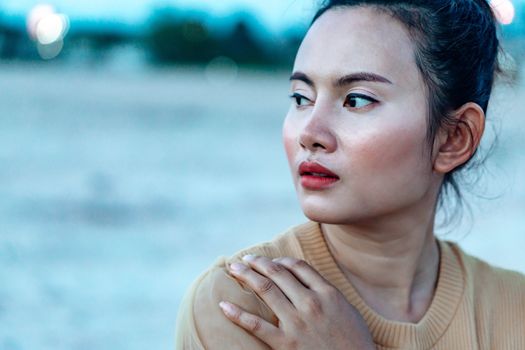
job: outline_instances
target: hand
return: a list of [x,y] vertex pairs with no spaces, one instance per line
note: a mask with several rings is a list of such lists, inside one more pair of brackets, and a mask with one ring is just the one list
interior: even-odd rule
[[319,349],[344,350],[358,349],[360,350],[375,349],[372,337],[362,316],[346,299],[341,292],[328,282],[312,267],[304,261],[289,257],[280,258],[272,260],[266,257],[245,256],[243,260],[249,264],[234,263],[230,267],[230,273],[237,279],[251,287],[272,310],[279,320],[277,327],[258,316],[247,312],[235,304],[222,301],[220,305],[227,318],[274,349],[319,350]]

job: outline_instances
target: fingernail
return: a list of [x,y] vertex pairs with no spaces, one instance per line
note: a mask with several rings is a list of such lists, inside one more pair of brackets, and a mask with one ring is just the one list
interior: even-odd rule
[[238,272],[239,272],[246,269],[246,266],[244,264],[238,263],[237,262],[230,265],[231,270]]
[[243,256],[242,260],[245,261],[249,262],[253,262],[254,261],[256,257],[253,255],[248,254],[248,255]]
[[230,316],[234,314],[234,311],[232,306],[228,303],[221,301],[219,304],[219,305],[225,314],[230,315]]

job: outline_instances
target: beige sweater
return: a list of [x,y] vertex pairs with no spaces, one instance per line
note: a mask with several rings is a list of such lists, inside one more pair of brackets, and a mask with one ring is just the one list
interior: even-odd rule
[[242,349],[253,350],[270,348],[232,323],[224,316],[218,305],[221,300],[234,302],[249,311],[255,313],[276,324],[275,315],[256,294],[242,286],[226,272],[226,264],[237,261],[245,254],[261,255],[270,257],[291,256],[305,260],[344,294],[349,302],[357,308],[366,320],[378,349],[432,349],[455,350],[487,349],[525,350],[525,276],[516,272],[495,268],[476,258],[466,254],[454,243],[439,241],[441,254],[438,283],[432,302],[423,319],[417,324],[398,322],[385,319],[365,304],[363,300],[338,267],[327,246],[319,224],[313,221],[290,229],[272,240],[241,251],[230,258],[221,258],[208,270],[197,279],[187,293],[181,305],[177,321],[176,349],[223,349],[227,350]]

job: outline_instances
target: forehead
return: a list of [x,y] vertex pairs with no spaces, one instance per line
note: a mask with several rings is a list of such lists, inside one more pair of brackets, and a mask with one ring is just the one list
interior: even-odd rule
[[414,52],[414,45],[403,24],[391,16],[370,7],[343,7],[329,10],[318,19],[311,27],[302,43],[296,58],[294,70],[304,72],[316,79],[327,77],[332,78],[358,71],[365,71],[382,75],[395,83],[416,83],[420,77],[416,64]]

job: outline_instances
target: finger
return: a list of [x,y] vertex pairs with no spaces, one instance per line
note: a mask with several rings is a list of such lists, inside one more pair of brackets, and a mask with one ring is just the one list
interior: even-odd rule
[[284,266],[271,260],[268,257],[247,255],[242,259],[258,272],[263,275],[272,280],[288,298],[296,308],[304,302],[305,298],[310,298],[313,293]]
[[[271,280],[260,274],[249,267],[241,263],[234,263],[229,266],[231,274],[245,283],[269,306],[279,319],[284,319],[288,315],[295,311],[291,303],[275,283]],[[282,267],[280,268],[284,269],[286,268]]]
[[273,348],[275,347],[271,344],[275,342],[280,334],[280,330],[272,324],[260,317],[252,314],[246,311],[234,304],[222,301],[218,304],[227,318],[234,323],[244,329],[258,338]]
[[298,279],[306,286],[311,289],[315,291],[319,291],[324,288],[328,286],[333,286],[330,282],[325,279],[321,274],[310,265],[306,261],[299,259],[291,257],[283,257],[272,260],[284,266]]

